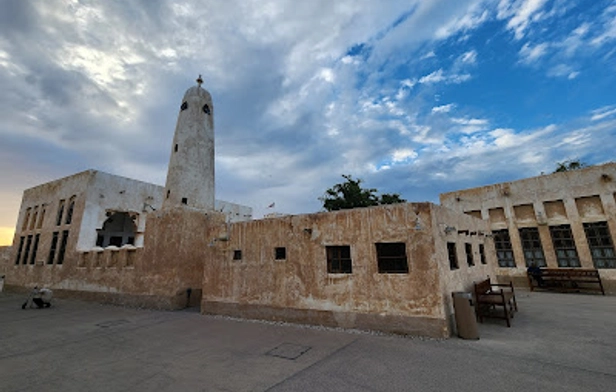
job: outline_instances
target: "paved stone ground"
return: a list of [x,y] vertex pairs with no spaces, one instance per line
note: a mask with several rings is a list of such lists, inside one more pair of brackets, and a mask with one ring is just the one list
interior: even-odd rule
[[236,320],[201,315],[193,311],[168,312],[133,309],[62,299],[57,299],[53,308],[21,310],[22,296],[0,293],[0,391],[369,391],[577,391],[608,391],[616,389],[616,298],[593,295],[518,292],[519,310],[510,329],[499,319],[480,325],[481,340],[467,341],[455,338],[447,340],[432,340]]

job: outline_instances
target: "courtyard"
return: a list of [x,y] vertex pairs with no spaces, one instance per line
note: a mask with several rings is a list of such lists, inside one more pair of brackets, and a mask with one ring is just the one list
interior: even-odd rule
[[201,315],[196,310],[176,311],[157,311],[105,305],[68,299],[56,299],[53,308],[20,310],[24,295],[0,293],[0,383],[2,391],[287,391],[472,391],[479,390],[502,391],[538,390],[545,391],[607,391],[616,384],[616,297],[595,295],[519,292],[517,296],[520,310],[515,316],[510,329],[500,320],[489,320],[479,326],[481,340],[469,341],[455,338],[440,340],[225,318]]

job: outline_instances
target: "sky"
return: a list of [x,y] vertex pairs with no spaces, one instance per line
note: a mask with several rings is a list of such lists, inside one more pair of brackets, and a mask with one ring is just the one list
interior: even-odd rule
[[200,73],[213,98],[216,140],[216,198],[253,207],[256,219],[270,212],[299,214],[322,211],[320,197],[346,173],[363,180],[365,186],[387,193],[398,193],[406,200],[438,202],[438,194],[553,172],[558,162],[576,158],[590,165],[613,161],[616,133],[616,0],[309,0],[218,0],[200,1],[144,0],[118,1],[35,0],[0,0],[0,226],[0,244],[11,242],[24,189],[91,168],[164,186],[175,125],[182,97]]

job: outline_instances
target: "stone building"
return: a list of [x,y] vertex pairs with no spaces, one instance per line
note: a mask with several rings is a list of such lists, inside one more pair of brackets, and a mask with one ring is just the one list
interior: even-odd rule
[[212,246],[204,250],[205,260],[201,312],[208,314],[221,314],[241,317],[287,321],[439,337],[450,336],[453,326],[451,292],[472,290],[472,283],[493,274],[492,264],[487,261],[494,258],[487,222],[457,213],[430,203],[404,203],[393,205],[238,222],[211,233]]
[[203,313],[229,315],[391,331],[442,337],[453,331],[451,291],[470,290],[473,281],[492,274],[494,254],[487,222],[428,203],[408,203],[335,212],[290,216],[276,216],[251,221],[251,208],[214,200],[214,109],[210,94],[202,88],[200,77],[197,86],[190,88],[183,97],[171,150],[167,179],[165,187],[90,170],[25,190],[12,248],[2,250],[0,274],[5,274],[8,289],[22,289],[36,285],[50,287],[59,294],[115,303],[171,309],[200,305]]
[[609,163],[577,170],[562,172],[493,185],[440,194],[441,205],[452,210],[489,221],[497,256],[496,273],[504,279],[512,279],[519,285],[526,285],[526,268],[532,263],[553,268],[577,267],[598,269],[607,292],[616,292],[616,255],[614,249],[614,239],[616,235],[616,163]]
[[200,306],[203,313],[367,329],[441,337],[449,336],[453,330],[452,291],[471,291],[473,282],[494,275],[521,281],[525,271],[525,261],[551,266],[597,266],[603,278],[613,284],[615,263],[613,245],[616,210],[614,178],[616,170],[615,164],[440,195],[442,206],[426,203],[406,203],[317,214],[269,216],[265,219],[252,220],[250,207],[215,200],[214,161],[214,108],[210,94],[201,87],[202,79],[183,96],[171,150],[166,187],[90,170],[25,190],[12,247],[0,249],[0,275],[6,275],[6,289],[18,290],[38,285],[49,286],[58,294],[114,303],[169,309]]

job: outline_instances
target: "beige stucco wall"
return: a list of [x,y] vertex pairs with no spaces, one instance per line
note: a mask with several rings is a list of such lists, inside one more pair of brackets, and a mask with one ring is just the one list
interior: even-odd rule
[[[451,332],[448,320],[449,311],[445,309],[445,291],[459,284],[467,288],[468,282],[451,278],[441,286],[440,278],[442,265],[448,266],[446,251],[435,249],[436,224],[458,224],[453,214],[441,213],[438,218],[433,217],[434,209],[445,210],[428,203],[402,204],[260,220],[229,225],[225,241],[214,241],[211,254],[204,267],[202,312],[338,326],[364,328],[433,336],[448,336]],[[375,245],[379,242],[405,242],[409,269],[409,274],[391,274],[379,273]],[[352,274],[328,274],[327,269],[326,245],[347,245],[351,246]],[[274,260],[275,247],[286,247],[287,259]],[[463,220],[485,229],[485,222],[461,215]],[[233,260],[234,250],[242,250],[242,260]],[[477,267],[477,274],[483,274],[486,267]]]
[[[441,206],[433,206],[433,234],[435,241],[435,250],[441,277],[440,282],[440,289],[442,293],[446,315],[451,328],[455,327],[454,310],[451,297],[453,292],[468,292],[473,293],[474,289],[473,283],[485,280],[489,275],[495,282],[496,278],[494,247],[489,232],[489,226],[486,221],[466,215],[457,213]],[[447,246],[448,242],[455,243],[459,269],[450,269]],[[473,265],[469,266],[465,248],[465,244],[471,244]],[[479,249],[480,244],[484,246],[486,264],[482,264]]]
[[[553,225],[570,224],[582,268],[595,268],[583,228],[583,223],[604,221],[608,223],[613,242],[616,237],[616,162],[583,169],[534,177],[517,181],[446,193],[440,195],[441,204],[455,211],[479,216],[490,222],[491,230],[509,229],[516,264],[516,268],[500,268],[495,260],[496,273],[504,279],[513,279],[518,285],[526,285],[524,256],[518,229],[525,227],[537,227],[538,229],[548,267],[556,268],[557,264],[549,229]],[[616,269],[600,269],[601,277],[608,292],[616,293]]]
[[203,250],[207,247],[206,238],[203,234],[208,227],[224,227],[224,215],[216,213],[207,215],[197,211],[181,208],[153,212],[148,219],[148,230],[143,249],[127,245],[119,249],[115,247],[97,248],[84,252],[78,251],[73,248],[67,250],[65,262],[61,265],[49,265],[42,263],[31,265],[9,265],[6,284],[14,290],[25,287],[44,286],[51,288],[57,294],[114,303],[165,309],[184,308],[187,304],[187,289],[192,289],[191,300],[192,305],[197,305],[200,299],[201,283],[203,272]]

